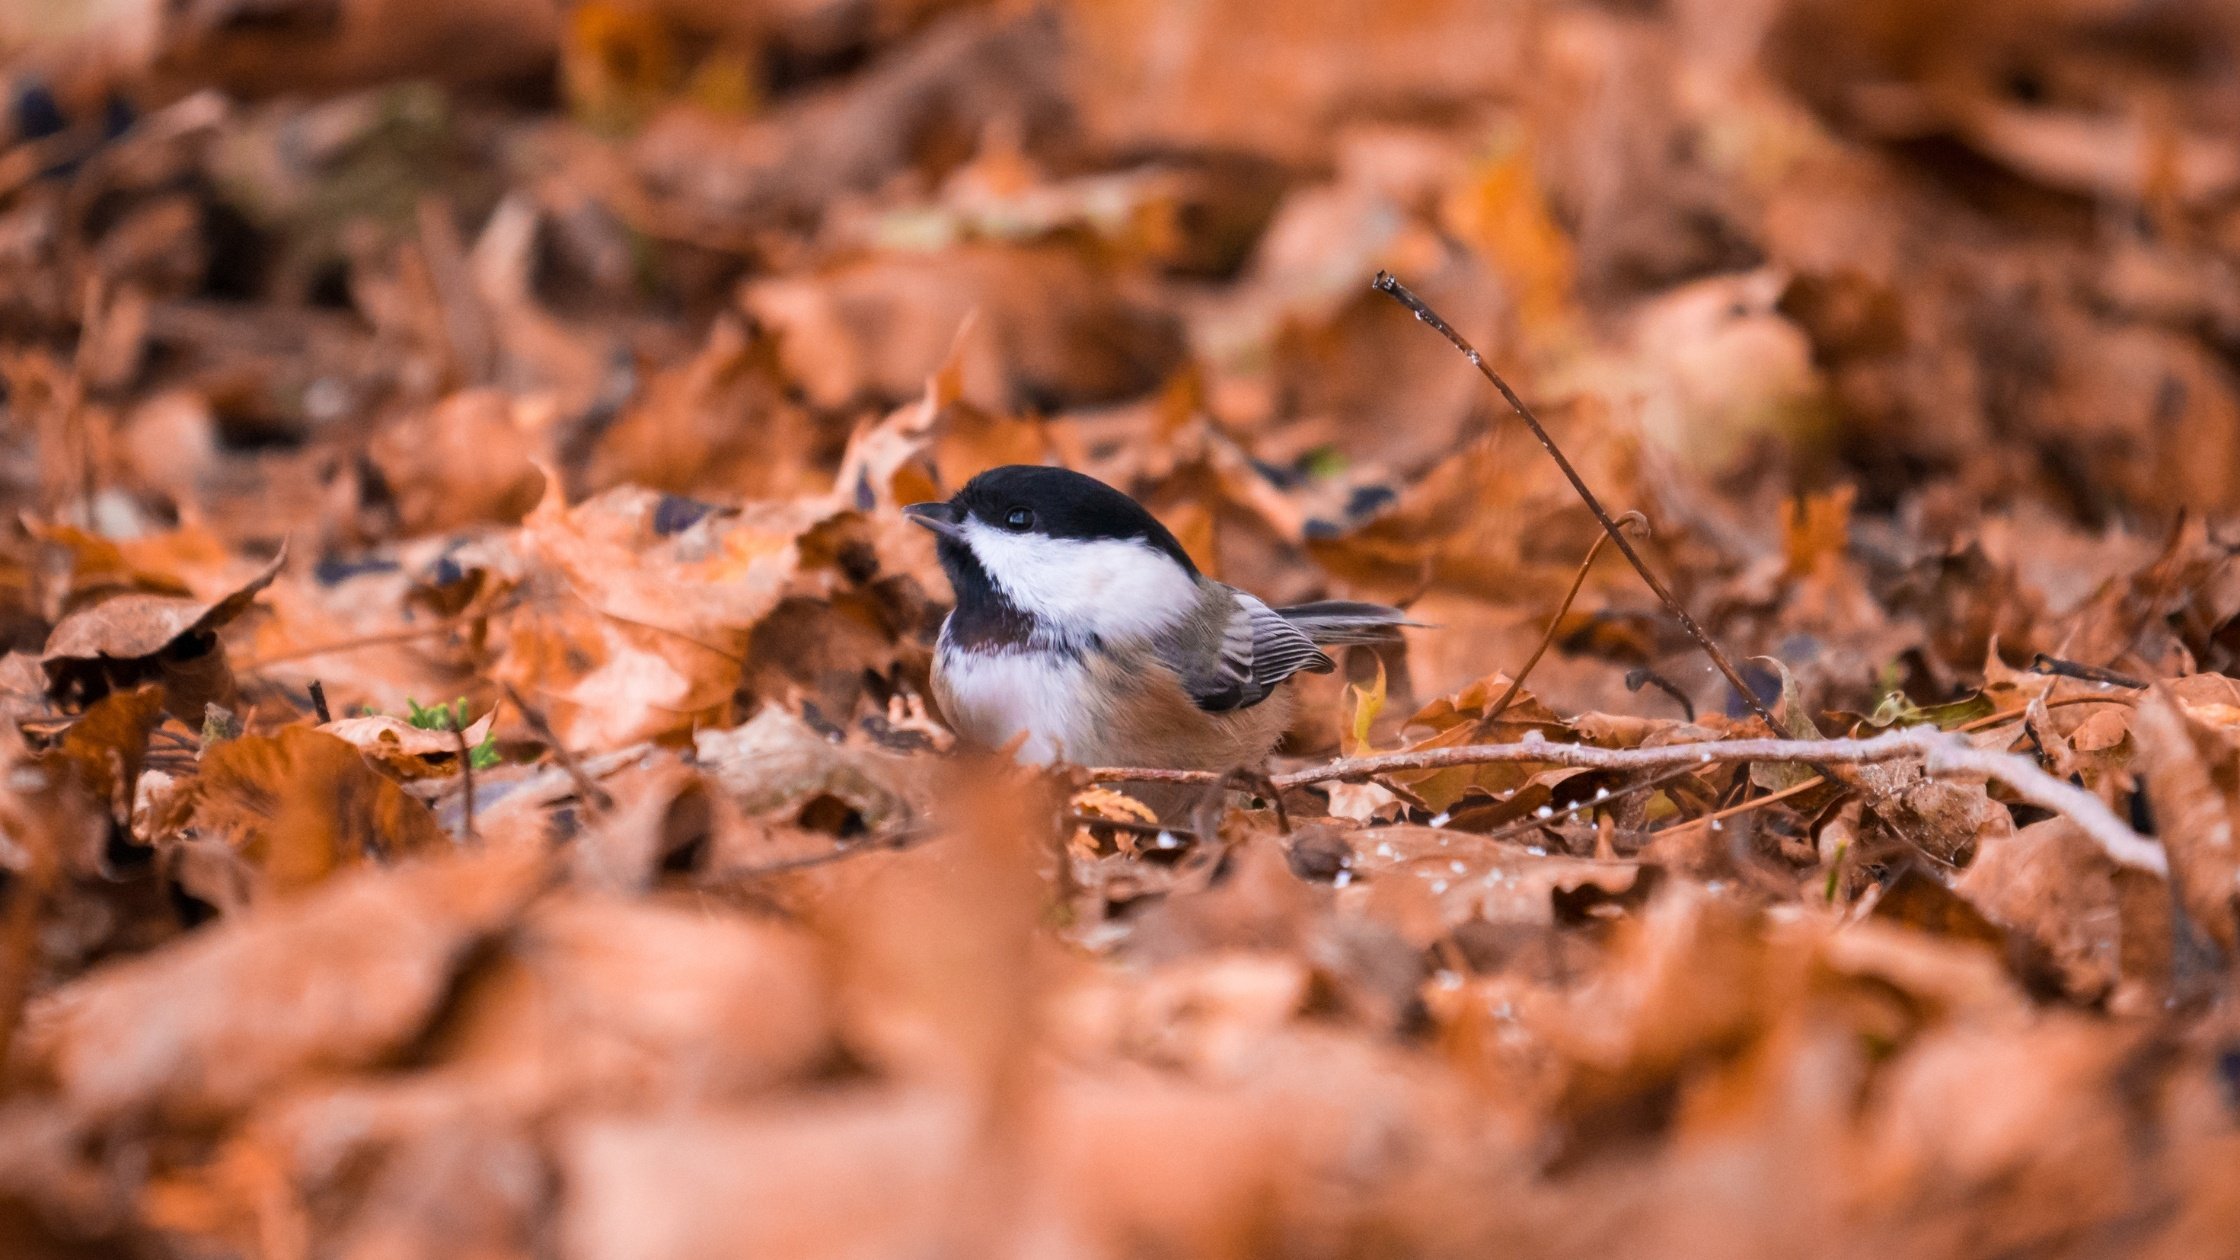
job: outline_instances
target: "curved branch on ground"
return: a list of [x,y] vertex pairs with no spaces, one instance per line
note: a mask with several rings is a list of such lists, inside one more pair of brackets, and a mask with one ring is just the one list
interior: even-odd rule
[[[1271,778],[1280,791],[1326,781],[1359,781],[1391,772],[1516,762],[1595,769],[1641,771],[1697,764],[1772,762],[1861,765],[1920,758],[1927,773],[1938,776],[1977,776],[2001,781],[2025,801],[2068,817],[2116,863],[2166,875],[2168,861],[2159,843],[2134,831],[2094,795],[2052,776],[2024,757],[1974,748],[1963,737],[1921,725],[1864,739],[1747,739],[1616,749],[1531,739],[1513,743],[1468,745],[1343,758]],[[1205,771],[1146,768],[1093,768],[1088,773],[1092,780],[1128,782],[1215,783],[1224,777]]]

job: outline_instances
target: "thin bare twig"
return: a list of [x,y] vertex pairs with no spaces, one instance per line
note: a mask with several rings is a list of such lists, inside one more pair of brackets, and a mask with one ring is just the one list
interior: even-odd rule
[[243,672],[258,670],[277,664],[321,656],[409,642],[432,637],[456,629],[472,618],[452,617],[417,628],[373,634],[278,652],[245,662],[238,667]]
[[1956,738],[1932,742],[1924,767],[1932,775],[1953,772],[1976,774],[2000,781],[2024,801],[2065,816],[2099,844],[2108,857],[2120,864],[2165,876],[2169,873],[2167,855],[2159,843],[2135,832],[2095,795],[2047,773],[2029,760],[2014,755],[1977,749]]
[[471,841],[477,839],[475,823],[475,786],[472,753],[465,739],[464,728],[455,720],[451,725],[462,777],[463,817],[464,838]]
[[828,865],[867,853],[893,851],[890,846],[875,844],[839,844],[824,852],[757,865],[724,870],[711,877],[710,882],[719,886]]
[[[1518,742],[1437,747],[1331,760],[1323,764],[1272,777],[1274,785],[1282,791],[1314,783],[1342,780],[1357,781],[1392,772],[1514,762],[1608,770],[1659,770],[1680,765],[1758,761],[1863,764],[1923,756],[1923,739],[1912,730],[1861,740],[1840,739],[1808,741],[1770,738],[1698,742],[1643,748],[1605,748],[1529,737]],[[1087,772],[1091,780],[1212,784],[1223,777],[1208,771],[1153,768],[1095,768]],[[1915,728],[1940,736],[1933,728]]]
[[2059,658],[2041,652],[2036,654],[2029,668],[2031,672],[2060,677],[2066,677],[2143,691],[2150,685],[2148,681],[2105,668]]
[[[1816,775],[1786,788],[1759,797],[1751,798],[1695,819],[1687,820],[1689,824],[1720,821],[1805,794],[1817,788],[1830,786],[1832,781],[1823,775]],[[2022,720],[2028,715],[2028,709],[2015,709],[1986,715],[1953,728],[1953,733],[1965,733],[1985,729],[2002,723]],[[2137,703],[2126,697],[2070,697],[2047,702],[2049,708],[2081,704],[2131,705]]]
[[331,711],[321,680],[314,679],[308,683],[308,692],[318,723],[323,726],[333,721]]
[[704,887],[719,888],[748,882],[760,878],[824,866],[866,854],[901,852],[933,837],[933,833],[922,829],[910,828],[882,838],[842,842],[823,852],[756,865],[728,868],[710,873],[703,882]]
[[1239,767],[1228,772],[1223,781],[1224,787],[1233,784],[1243,789],[1265,796],[1276,817],[1280,833],[1287,836],[1292,832],[1292,826],[1281,792],[1265,769]]
[[[1563,619],[1568,613],[1609,536],[1601,535],[1595,538],[1537,646],[1484,719],[1475,727],[1478,734],[1490,731],[1519,693],[1526,678],[1537,665],[1556,638]],[[1643,531],[1648,529],[1647,517],[1638,512],[1628,512],[1617,519],[1621,528],[1631,525]]]
[[[1855,766],[1921,757],[1927,773],[1978,775],[2000,781],[2026,801],[2067,816],[2119,864],[2166,874],[2167,860],[2158,844],[2133,830],[2090,793],[2055,778],[2024,757],[1972,748],[1962,737],[1922,725],[1861,740],[1839,739],[1807,740],[1763,739],[1712,741],[1647,748],[1612,749],[1534,739],[1515,743],[1449,747],[1340,759],[1271,779],[1278,791],[1331,780],[1359,780],[1395,771],[1513,762],[1628,771],[1659,770],[1686,765],[1761,761]],[[1211,772],[1158,769],[1097,768],[1088,773],[1095,780],[1195,783],[1218,781]]]
[[501,689],[539,738],[546,743],[576,788],[579,798],[594,811],[606,811],[612,807],[612,798],[590,778],[540,710],[528,704],[511,682],[500,681]]
[[1651,589],[1708,656],[1746,705],[1776,733],[1782,729],[1769,709],[1743,679],[1729,658],[1648,566],[1528,406],[1474,348],[1420,298],[1388,272],[1379,271],[1372,286],[1394,298],[1453,344],[1497,389],[1542,445],[1608,536]]
[[1623,682],[1629,692],[1637,693],[1645,686],[1652,686],[1670,697],[1682,711],[1687,721],[1693,723],[1696,719],[1696,711],[1692,700],[1676,685],[1652,669],[1645,666],[1629,670],[1623,677]]
[[1735,804],[1680,824],[1687,825],[1720,821],[1802,795],[1816,788],[1827,786],[1830,781],[1817,775],[1790,786],[1761,796],[1740,801]]

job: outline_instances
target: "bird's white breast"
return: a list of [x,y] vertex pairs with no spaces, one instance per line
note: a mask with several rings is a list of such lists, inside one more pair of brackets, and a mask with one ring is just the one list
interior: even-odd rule
[[1037,649],[962,652],[943,644],[935,679],[937,696],[952,727],[970,741],[990,747],[1003,747],[1023,733],[1025,738],[1017,757],[1025,762],[1050,763],[1065,757],[1079,758],[1091,743],[1090,733],[1075,728],[1085,712],[1083,697],[1089,680],[1083,663],[1067,654]]

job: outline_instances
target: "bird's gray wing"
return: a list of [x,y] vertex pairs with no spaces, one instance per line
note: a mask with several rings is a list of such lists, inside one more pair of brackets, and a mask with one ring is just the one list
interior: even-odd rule
[[1224,620],[1219,649],[1214,663],[1182,674],[1184,685],[1199,708],[1214,713],[1246,708],[1263,700],[1283,681],[1298,672],[1329,672],[1335,665],[1299,627],[1256,597],[1235,591],[1235,605]]

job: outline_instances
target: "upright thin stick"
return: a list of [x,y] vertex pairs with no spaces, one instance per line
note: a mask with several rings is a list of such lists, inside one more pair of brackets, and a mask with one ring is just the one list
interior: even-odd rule
[[[1488,713],[1478,724],[1476,730],[1480,735],[1491,730],[1518,695],[1526,679],[1553,643],[1565,617],[1579,594],[1608,536],[1602,536],[1594,540],[1537,646]],[[1644,530],[1648,527],[1646,517],[1637,512],[1628,512],[1616,521],[1621,528],[1632,525]]]
[[1387,272],[1379,271],[1372,286],[1389,295],[1449,340],[1497,389],[1558,466],[1607,535],[1652,590],[1700,646],[1748,707],[1778,734],[1781,729],[1771,712],[1742,678],[1731,661],[1647,565],[1529,407],[1485,361],[1479,352],[1418,296]]
[[454,738],[462,780],[465,839],[471,841],[477,840],[475,821],[476,802],[472,751],[466,742],[463,727],[454,721],[450,727]]
[[545,742],[576,789],[578,796],[590,810],[602,812],[612,807],[612,798],[595,783],[562,741],[543,713],[527,703],[518,690],[509,682],[500,682],[501,689],[539,738]]

